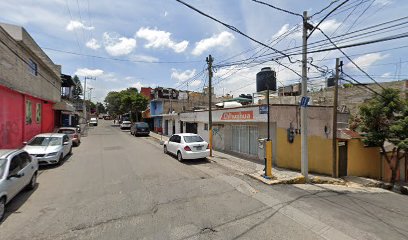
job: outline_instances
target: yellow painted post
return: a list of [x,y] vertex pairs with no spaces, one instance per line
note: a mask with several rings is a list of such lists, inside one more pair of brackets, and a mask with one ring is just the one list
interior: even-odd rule
[[210,153],[210,157],[213,157],[212,151],[213,139],[212,127],[210,127],[209,132],[209,143]]
[[265,175],[268,177],[272,177],[272,141],[268,140],[267,142],[266,140],[266,166]]

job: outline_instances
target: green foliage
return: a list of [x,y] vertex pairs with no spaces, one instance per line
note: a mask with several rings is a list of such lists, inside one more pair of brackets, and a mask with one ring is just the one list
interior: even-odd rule
[[104,105],[102,103],[98,102],[97,101],[96,106],[97,111],[99,114],[103,114],[106,113],[106,109]]
[[136,88],[128,88],[119,92],[114,92],[116,91],[109,92],[104,101],[107,107],[109,114],[114,116],[119,115],[130,112],[130,111],[135,112],[139,112],[144,110],[147,108],[148,100],[144,96],[140,94]]
[[[368,146],[376,146],[381,147],[384,156],[392,172],[391,177],[391,184],[395,183],[400,160],[407,154],[408,150],[408,100],[400,98],[400,93],[398,90],[387,88],[382,91],[380,96],[376,95],[374,98],[360,107],[360,130],[366,133],[364,141]],[[394,145],[391,157],[385,154],[384,142],[389,142]],[[391,163],[395,160],[395,164]]]
[[72,93],[72,95],[74,100],[78,100],[82,98],[81,97],[83,93],[83,92],[80,80],[79,80],[78,76],[75,75],[73,78],[73,80],[76,84],[77,85],[73,88]]
[[346,83],[344,84],[343,85],[344,88],[349,88],[353,87],[353,84],[349,83]]

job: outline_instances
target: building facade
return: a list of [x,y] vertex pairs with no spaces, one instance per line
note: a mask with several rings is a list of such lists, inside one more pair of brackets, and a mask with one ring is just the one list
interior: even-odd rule
[[22,146],[23,142],[28,140],[37,134],[43,132],[49,132],[53,131],[55,124],[55,119],[54,104],[60,102],[61,96],[61,66],[55,65],[34,41],[24,28],[13,25],[0,23],[0,116],[0,148],[17,148]]

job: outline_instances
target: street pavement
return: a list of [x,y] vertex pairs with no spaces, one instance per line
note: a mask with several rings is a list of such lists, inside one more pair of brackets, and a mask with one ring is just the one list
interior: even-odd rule
[[0,227],[0,240],[25,239],[303,239],[408,239],[408,200],[406,196],[374,188],[352,188],[344,186],[326,185],[287,185],[269,186],[227,167],[211,161],[193,160],[180,163],[172,156],[164,155],[161,146],[154,140],[148,137],[133,137],[126,131],[121,131],[118,126],[112,126],[110,121],[101,120],[99,126],[90,128],[87,137],[82,138],[82,144],[74,149],[74,153],[60,166],[42,168],[38,180],[38,185],[35,190],[22,192],[7,206],[7,215]]

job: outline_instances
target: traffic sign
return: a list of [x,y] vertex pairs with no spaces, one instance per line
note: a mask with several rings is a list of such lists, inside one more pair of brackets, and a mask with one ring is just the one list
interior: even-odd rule
[[305,96],[301,98],[300,105],[302,107],[307,107],[308,103],[310,99],[310,97]]

